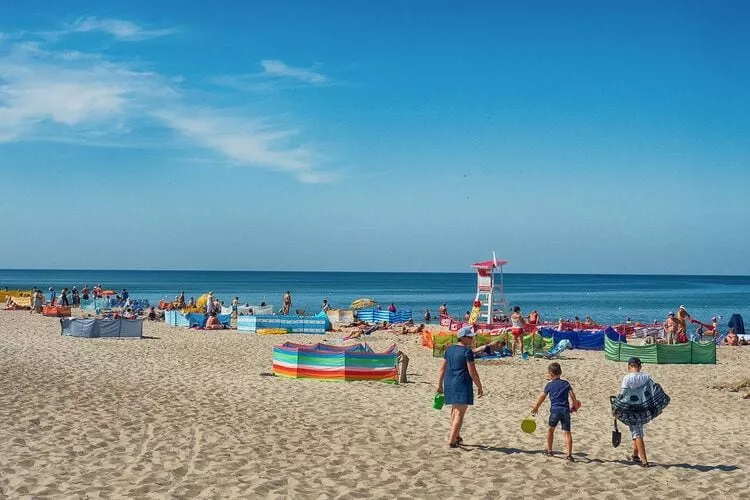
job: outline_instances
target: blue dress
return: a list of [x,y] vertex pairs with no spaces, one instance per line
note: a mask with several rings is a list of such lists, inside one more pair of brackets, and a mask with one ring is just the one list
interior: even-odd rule
[[468,370],[468,362],[474,361],[474,355],[471,349],[460,345],[450,345],[446,351],[444,357],[447,362],[447,365],[444,382],[444,398],[445,404],[468,405],[473,405],[473,382]]

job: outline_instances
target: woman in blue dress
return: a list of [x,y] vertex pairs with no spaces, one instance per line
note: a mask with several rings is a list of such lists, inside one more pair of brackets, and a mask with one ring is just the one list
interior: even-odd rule
[[445,395],[444,403],[452,405],[451,412],[451,432],[449,442],[450,448],[457,448],[462,441],[460,433],[466,411],[469,405],[473,405],[473,384],[477,385],[477,397],[483,397],[483,391],[480,379],[474,363],[474,356],[471,346],[475,334],[472,327],[464,327],[457,333],[458,343],[448,347],[445,353],[443,362],[440,369],[437,392]]

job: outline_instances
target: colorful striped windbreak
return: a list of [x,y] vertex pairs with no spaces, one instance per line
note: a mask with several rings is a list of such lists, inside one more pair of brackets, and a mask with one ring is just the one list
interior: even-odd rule
[[309,378],[322,380],[339,381],[372,380],[393,382],[397,381],[397,364],[398,350],[394,343],[385,352],[375,352],[366,344],[361,344],[350,346],[334,346],[317,343],[313,345],[299,344],[289,342],[273,347],[273,372],[276,376],[292,378]]

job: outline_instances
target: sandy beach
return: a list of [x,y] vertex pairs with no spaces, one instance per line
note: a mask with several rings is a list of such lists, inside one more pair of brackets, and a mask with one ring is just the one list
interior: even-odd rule
[[[750,497],[750,426],[747,421],[750,399],[712,386],[749,378],[750,348],[720,348],[717,365],[648,365],[644,368],[668,391],[673,401],[661,417],[646,427],[646,441],[653,468],[645,470],[625,462],[631,448],[625,427],[621,447],[612,449],[608,396],[616,392],[626,365],[605,361],[602,352],[568,351],[562,369],[584,406],[573,418],[575,464],[563,460],[561,435],[556,440],[557,457],[543,456],[544,424],[532,435],[523,434],[518,426],[545,383],[547,361],[500,360],[477,364],[487,395],[468,411],[463,433],[465,449],[448,449],[449,412],[431,409],[439,363],[416,337],[377,333],[367,340],[376,350],[395,342],[409,355],[408,384],[396,385],[371,382],[338,383],[280,379],[271,375],[271,346],[284,341],[338,343],[342,332],[318,336],[258,336],[231,331],[203,332],[146,322],[143,340],[85,339],[60,336],[59,321],[22,312],[0,312],[0,496],[10,498],[361,498],[433,498],[460,497],[501,498],[572,496],[592,498],[703,498],[718,495],[728,498]],[[546,402],[540,414],[540,425],[550,409]]]

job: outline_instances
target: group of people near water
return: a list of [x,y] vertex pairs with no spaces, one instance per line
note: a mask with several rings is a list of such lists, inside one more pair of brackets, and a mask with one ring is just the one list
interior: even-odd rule
[[[451,406],[450,416],[451,426],[448,443],[449,448],[461,448],[463,441],[461,432],[468,407],[474,405],[474,387],[478,398],[484,397],[484,389],[474,360],[475,354],[472,345],[475,334],[472,327],[464,327],[457,334],[457,343],[447,348],[439,371],[436,392],[444,395],[444,403]],[[543,390],[531,407],[530,413],[535,416],[546,399],[550,398],[550,411],[546,436],[545,455],[553,456],[553,446],[555,430],[559,426],[562,431],[566,446],[566,460],[574,463],[571,417],[581,406],[570,383],[562,378],[562,365],[558,362],[552,362],[548,367],[548,381]],[[628,373],[621,381],[620,392],[642,388],[653,381],[647,373],[641,372],[641,359],[633,357],[628,362]],[[643,425],[631,425],[630,430],[633,448],[630,459],[643,467],[649,467],[645,444]]]

